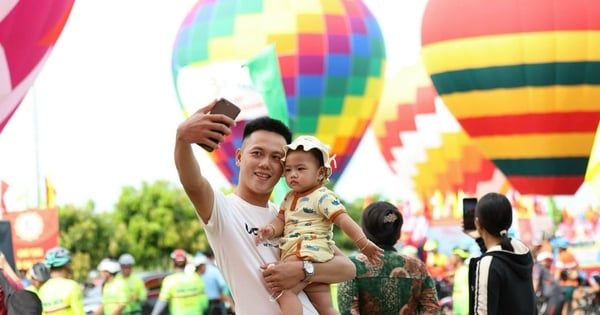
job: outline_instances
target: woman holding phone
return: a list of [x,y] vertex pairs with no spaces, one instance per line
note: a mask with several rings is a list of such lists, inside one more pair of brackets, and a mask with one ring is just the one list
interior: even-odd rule
[[529,314],[533,315],[537,314],[533,284],[532,279],[533,259],[528,247],[520,241],[509,237],[508,230],[512,224],[512,207],[509,201],[504,195],[495,193],[488,193],[479,200],[475,208],[475,231],[464,231],[475,239],[482,249],[483,254],[479,257],[471,259],[469,266],[469,314],[517,314],[522,315]]

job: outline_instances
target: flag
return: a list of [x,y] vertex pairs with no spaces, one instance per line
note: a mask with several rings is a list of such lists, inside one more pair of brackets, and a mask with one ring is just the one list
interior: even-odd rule
[[289,119],[285,94],[281,76],[280,68],[274,45],[271,44],[254,56],[245,64],[248,68],[251,79],[255,88],[261,95],[265,102],[269,116],[275,119],[281,120],[285,125],[289,127]]
[[[257,92],[261,94],[267,108],[267,111],[270,117],[282,121],[285,125],[289,127],[289,119],[286,100],[278,59],[276,53],[274,44],[271,44],[249,60],[244,66],[248,67],[250,77]],[[288,189],[283,178],[276,184],[272,194],[273,202],[280,203],[287,193]]]
[[55,206],[55,198],[56,192],[54,187],[48,177],[45,178],[46,196],[46,208],[54,208]]
[[0,212],[2,215],[0,217],[4,217],[4,216],[7,212],[7,210],[4,198],[9,186],[5,181],[1,180],[0,181]]

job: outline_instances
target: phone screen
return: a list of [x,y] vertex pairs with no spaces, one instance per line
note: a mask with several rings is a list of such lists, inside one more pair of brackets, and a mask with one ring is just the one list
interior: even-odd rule
[[462,199],[463,211],[463,228],[465,231],[469,231],[476,230],[475,224],[474,221],[475,215],[474,217],[475,207],[477,203],[477,198],[464,198]]
[[[233,119],[235,119],[239,114],[241,110],[240,108],[228,100],[223,98],[220,98],[212,109],[210,114],[223,114]],[[208,152],[212,152],[213,150],[212,148],[202,143],[197,143]],[[219,142],[215,139],[209,139],[215,143]]]

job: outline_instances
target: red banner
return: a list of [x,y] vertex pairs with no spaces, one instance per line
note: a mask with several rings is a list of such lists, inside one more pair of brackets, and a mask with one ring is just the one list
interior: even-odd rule
[[4,218],[10,220],[15,260],[17,269],[29,269],[35,262],[43,262],[46,251],[51,248],[58,246],[59,234],[58,213],[57,209],[29,209],[24,211],[12,212],[8,212]]

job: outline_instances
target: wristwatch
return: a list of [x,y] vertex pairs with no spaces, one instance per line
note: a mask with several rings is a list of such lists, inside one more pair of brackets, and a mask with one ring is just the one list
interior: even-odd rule
[[314,266],[312,262],[307,260],[306,260],[304,261],[303,262],[303,272],[304,270],[305,277],[303,281],[309,283],[314,274]]

